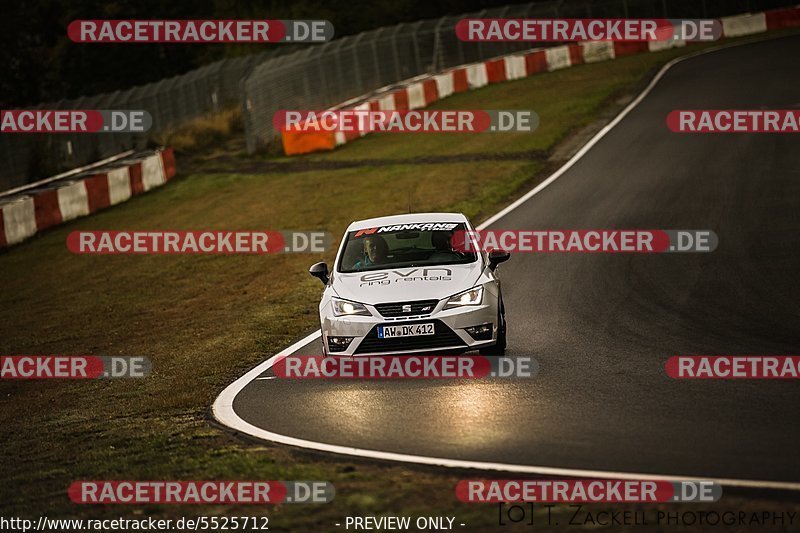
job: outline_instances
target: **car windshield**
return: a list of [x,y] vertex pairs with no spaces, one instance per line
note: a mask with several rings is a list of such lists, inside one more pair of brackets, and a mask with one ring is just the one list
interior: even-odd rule
[[344,273],[360,272],[390,268],[472,263],[477,260],[477,253],[455,250],[452,237],[462,235],[467,229],[464,223],[432,223],[426,223],[393,225],[352,231],[347,234],[345,244],[338,263],[338,271]]

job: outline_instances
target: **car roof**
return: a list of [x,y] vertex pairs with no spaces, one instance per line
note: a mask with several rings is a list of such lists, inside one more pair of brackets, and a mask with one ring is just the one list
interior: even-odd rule
[[460,213],[417,213],[413,214],[402,214],[368,219],[352,222],[346,231],[354,231],[381,226],[416,223],[452,222],[459,223],[468,223],[467,217]]

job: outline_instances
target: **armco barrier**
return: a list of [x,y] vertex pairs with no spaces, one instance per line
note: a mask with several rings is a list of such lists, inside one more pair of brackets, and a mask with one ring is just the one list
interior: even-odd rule
[[[685,41],[653,41],[649,42],[589,42],[559,46],[513,54],[453,68],[441,73],[416,78],[397,84],[400,88],[391,88],[354,100],[357,104],[334,106],[333,110],[344,108],[382,110],[416,109],[425,106],[453,94],[495,83],[523,78],[537,73],[556,70],[584,63],[591,63],[644,52],[654,52],[687,45]],[[772,10],[761,13],[749,13],[721,19],[724,37],[747,35],[783,28],[800,27],[800,6],[789,8]],[[364,134],[320,131],[303,131],[299,132],[283,132],[281,136],[286,155],[295,155],[331,149],[359,138]]]
[[0,248],[4,248],[18,243],[48,228],[92,213],[127,200],[133,195],[140,194],[163,184],[175,175],[176,169],[174,151],[170,148],[128,157],[89,171],[5,198],[0,198]]

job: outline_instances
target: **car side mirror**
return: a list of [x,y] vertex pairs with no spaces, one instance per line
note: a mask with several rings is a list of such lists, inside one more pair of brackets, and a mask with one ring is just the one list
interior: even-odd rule
[[506,251],[500,250],[491,250],[488,255],[489,263],[489,269],[493,270],[501,263],[507,261],[510,257],[510,253]]
[[323,284],[327,285],[329,278],[329,271],[326,263],[320,262],[313,265],[309,268],[309,274],[316,278],[320,279]]

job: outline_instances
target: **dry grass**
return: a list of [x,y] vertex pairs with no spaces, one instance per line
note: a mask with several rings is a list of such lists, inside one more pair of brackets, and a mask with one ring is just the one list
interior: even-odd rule
[[243,133],[243,126],[241,110],[235,107],[195,119],[182,125],[154,135],[153,139],[157,144],[173,147],[179,155],[201,152],[213,146],[223,143],[233,135]]

